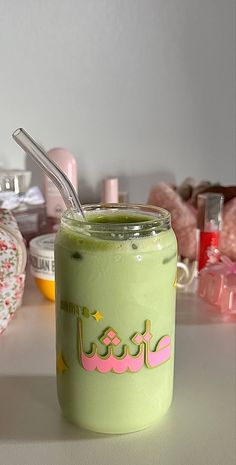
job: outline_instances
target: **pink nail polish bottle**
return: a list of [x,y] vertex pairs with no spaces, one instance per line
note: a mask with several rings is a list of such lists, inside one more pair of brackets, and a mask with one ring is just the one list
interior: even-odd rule
[[[72,183],[72,184],[77,192],[77,163],[75,158],[67,149],[61,148],[53,148],[47,152],[48,157],[54,161],[62,170],[67,176]],[[66,208],[63,200],[58,190],[49,177],[45,176],[45,192],[46,206],[47,216],[51,218],[55,218],[60,219],[61,215]]]

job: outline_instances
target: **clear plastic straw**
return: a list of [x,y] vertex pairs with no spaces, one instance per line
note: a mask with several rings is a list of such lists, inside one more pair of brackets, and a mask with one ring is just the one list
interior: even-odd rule
[[85,220],[85,216],[79,199],[76,193],[74,188],[69,180],[63,171],[50,159],[48,157],[46,153],[34,140],[23,128],[17,128],[12,135],[13,138],[22,149],[29,154],[40,167],[50,178],[59,190],[67,208],[77,210],[81,215],[83,220]]

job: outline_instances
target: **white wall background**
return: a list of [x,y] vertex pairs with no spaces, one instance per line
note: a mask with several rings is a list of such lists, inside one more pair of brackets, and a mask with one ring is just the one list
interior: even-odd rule
[[0,162],[6,167],[23,168],[25,163],[24,154],[11,139],[11,133],[17,126],[22,126],[47,148],[58,146],[67,147],[78,159],[80,190],[83,201],[98,197],[99,180],[108,175],[116,175],[136,181],[136,191],[145,197],[151,184],[160,179],[181,181],[188,175],[229,184],[236,181],[235,128],[235,51],[235,0],[0,0]]

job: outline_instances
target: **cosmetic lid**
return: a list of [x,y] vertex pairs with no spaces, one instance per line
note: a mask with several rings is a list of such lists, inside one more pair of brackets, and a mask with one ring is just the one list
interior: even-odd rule
[[103,192],[102,201],[105,203],[118,203],[119,199],[118,184],[118,178],[106,178],[103,182]]
[[197,204],[198,209],[197,224],[198,228],[202,231],[209,232],[220,231],[222,227],[222,213],[224,198],[223,194],[211,193],[207,193],[198,195]]
[[29,245],[30,249],[31,272],[33,276],[46,280],[54,280],[54,243],[56,234],[47,234],[36,237],[30,241]]

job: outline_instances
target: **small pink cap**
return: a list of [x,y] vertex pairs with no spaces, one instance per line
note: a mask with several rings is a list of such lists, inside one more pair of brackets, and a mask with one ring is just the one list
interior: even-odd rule
[[119,196],[118,189],[118,179],[116,178],[108,178],[103,181],[103,189],[102,202],[107,203],[118,203]]

